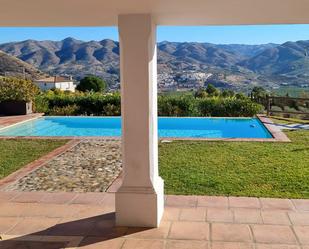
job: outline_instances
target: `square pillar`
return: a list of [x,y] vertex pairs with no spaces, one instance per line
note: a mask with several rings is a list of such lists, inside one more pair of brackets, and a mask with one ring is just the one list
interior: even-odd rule
[[158,173],[158,142],[157,119],[157,67],[156,34],[156,27],[150,14],[130,14],[118,16],[118,21],[120,48],[121,101],[122,115],[122,136],[123,182],[116,195],[116,224],[120,226],[151,227],[157,227],[160,223],[164,208],[164,184]]

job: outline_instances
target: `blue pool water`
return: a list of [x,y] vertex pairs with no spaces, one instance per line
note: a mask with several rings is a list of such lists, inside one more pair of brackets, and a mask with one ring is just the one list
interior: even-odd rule
[[[186,118],[160,117],[158,119],[159,137],[200,138],[272,138],[271,134],[257,118]],[[121,136],[121,117],[43,117],[33,120],[4,129],[0,129],[0,136]]]

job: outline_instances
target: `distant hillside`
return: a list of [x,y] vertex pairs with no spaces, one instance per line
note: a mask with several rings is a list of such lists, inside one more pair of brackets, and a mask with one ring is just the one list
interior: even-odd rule
[[[80,78],[87,74],[96,74],[109,79],[118,80],[117,69],[119,66],[119,52],[118,43],[110,40],[104,40],[100,42],[93,41],[87,42],[78,41],[72,38],[68,38],[61,41],[42,41],[28,40],[21,42],[1,44],[0,49],[34,66],[47,73],[54,74],[71,74],[77,78]],[[112,73],[116,68],[116,77]]]
[[39,78],[45,75],[45,74],[31,65],[13,56],[7,54],[2,51],[0,51],[0,75],[5,76],[5,75],[10,76],[20,77],[24,77],[24,76],[29,79],[34,79]]
[[[222,86],[234,88],[244,88],[255,85],[260,85],[268,87],[278,87],[281,83],[297,86],[309,84],[309,59],[308,55],[309,41],[287,42],[283,44],[241,45],[242,44],[219,45],[207,43],[187,42],[169,42],[165,41],[158,44],[158,66],[159,80],[163,86],[168,85],[173,81],[177,88],[178,78],[182,79],[181,85],[191,84],[194,79],[195,72],[204,73],[206,83],[211,82],[218,86]],[[88,74],[94,74],[105,78],[111,85],[119,85],[119,43],[111,40],[93,41],[85,42],[71,38],[67,38],[61,41],[40,41],[30,40],[8,43],[0,45],[1,50],[30,64],[46,73],[55,74],[70,74],[79,79]],[[187,80],[180,76],[184,72],[188,75]]]
[[281,45],[266,49],[260,53],[242,62],[241,65],[249,69],[259,73],[270,74],[281,74],[293,76],[302,76],[309,77],[309,41],[299,41],[297,42],[287,42]]
[[253,45],[234,44],[230,44],[224,45],[226,44],[220,45],[216,45],[221,48],[236,54],[243,56],[243,58],[247,58],[255,56],[260,53],[264,51],[266,49],[272,48],[278,46],[278,44],[268,43],[269,44]]

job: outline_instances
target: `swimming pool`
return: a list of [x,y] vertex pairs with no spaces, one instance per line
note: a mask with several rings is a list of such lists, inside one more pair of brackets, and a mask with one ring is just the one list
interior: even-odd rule
[[[272,138],[272,136],[259,119],[255,118],[201,118],[197,117],[192,118],[168,117],[158,117],[158,132],[159,137],[189,138]],[[121,117],[42,117],[6,128],[0,130],[0,136],[52,136],[56,137],[63,136],[99,136],[116,137],[121,136]]]

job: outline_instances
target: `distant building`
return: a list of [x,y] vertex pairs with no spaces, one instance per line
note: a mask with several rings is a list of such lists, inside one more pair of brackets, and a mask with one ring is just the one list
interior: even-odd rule
[[55,77],[50,77],[42,79],[36,80],[35,79],[34,84],[38,86],[42,91],[45,91],[53,89],[59,89],[65,91],[70,91],[74,92],[76,87],[76,86],[73,81],[72,77],[54,76]]

